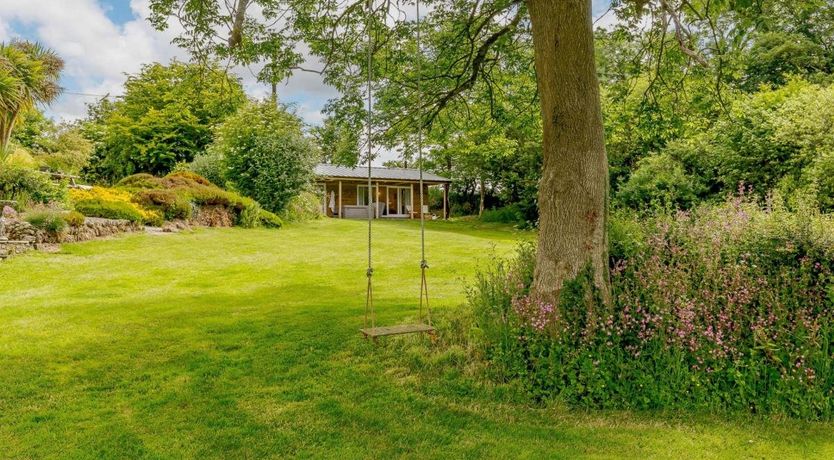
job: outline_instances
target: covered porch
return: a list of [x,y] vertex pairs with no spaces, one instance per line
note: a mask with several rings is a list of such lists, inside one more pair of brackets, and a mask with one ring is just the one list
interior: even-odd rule
[[[446,217],[446,207],[449,179],[437,175],[424,172],[422,196],[420,192],[419,170],[399,168],[371,168],[371,186],[369,190],[366,168],[354,168],[330,165],[318,165],[316,169],[316,183],[323,192],[322,209],[327,217],[344,218],[367,218],[369,210],[375,218],[404,219],[420,218],[421,214],[426,218]],[[437,209],[431,209],[429,195],[431,188],[441,188],[443,195],[443,205]]]

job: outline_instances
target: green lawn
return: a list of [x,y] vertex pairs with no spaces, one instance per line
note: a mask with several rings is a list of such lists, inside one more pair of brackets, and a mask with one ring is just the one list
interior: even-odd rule
[[[493,386],[466,369],[460,350],[436,350],[419,338],[393,339],[375,347],[359,338],[364,302],[366,223],[324,220],[275,231],[228,229],[173,235],[134,235],[112,240],[66,245],[59,254],[28,254],[0,264],[0,458],[222,458],[302,456],[325,457],[556,457],[667,457],[803,457],[834,458],[834,425],[690,415],[584,412],[558,407],[529,406],[511,387]],[[449,311],[464,302],[463,284],[478,264],[511,250],[517,239],[531,237],[499,226],[433,222],[428,225],[431,294],[435,307]],[[416,314],[419,275],[418,226],[412,222],[386,222],[376,225],[376,291],[381,323],[392,324]]]

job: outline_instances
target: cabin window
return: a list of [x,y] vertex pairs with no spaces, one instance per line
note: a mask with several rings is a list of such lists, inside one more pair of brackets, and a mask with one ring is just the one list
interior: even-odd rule
[[368,206],[368,197],[369,193],[368,190],[368,186],[364,185],[358,185],[357,188],[357,206]]

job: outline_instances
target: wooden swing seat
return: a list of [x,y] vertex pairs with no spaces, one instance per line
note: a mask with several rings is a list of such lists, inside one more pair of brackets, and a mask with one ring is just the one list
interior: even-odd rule
[[409,334],[420,333],[434,334],[435,328],[429,325],[423,324],[407,324],[405,325],[400,325],[383,327],[365,328],[359,330],[364,334],[366,338],[372,338],[374,339],[378,337]]

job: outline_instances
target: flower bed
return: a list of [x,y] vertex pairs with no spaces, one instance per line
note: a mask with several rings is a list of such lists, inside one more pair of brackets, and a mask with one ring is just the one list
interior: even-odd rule
[[630,249],[614,260],[611,274],[615,301],[604,307],[589,292],[584,275],[566,284],[558,308],[529,297],[535,256],[533,247],[524,247],[515,260],[482,274],[469,296],[483,337],[482,345],[499,378],[521,380],[534,398],[557,397],[577,405],[604,408],[677,408],[775,413],[810,419],[832,419],[834,411],[834,218],[812,212],[771,209],[739,198],[724,204],[655,219],[644,225],[629,223],[634,232],[612,232],[620,238],[613,247]]
[[253,227],[257,226],[280,227],[281,223],[278,217],[261,209],[257,202],[233,192],[221,189],[198,175],[188,172],[175,172],[163,177],[157,177],[147,174],[138,174],[124,178],[115,188],[94,187],[90,190],[70,190],[70,200],[74,209],[86,216],[128,220],[134,222],[157,226],[166,221],[183,220],[200,225]]
[[84,215],[90,217],[127,220],[132,222],[148,224],[162,224],[162,215],[158,212],[145,208],[134,202],[132,194],[124,190],[100,187],[94,187],[89,190],[71,189],[69,193],[71,203],[74,209]]

